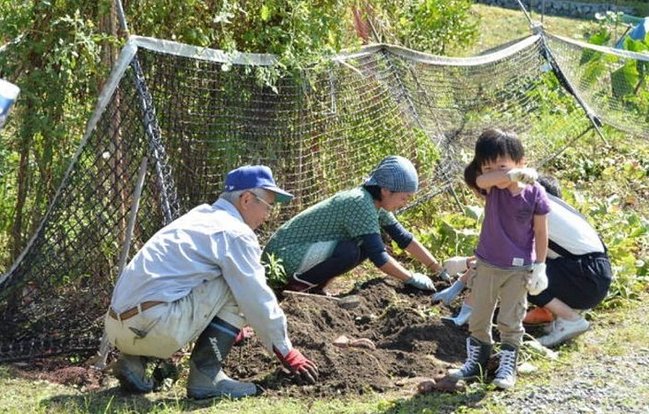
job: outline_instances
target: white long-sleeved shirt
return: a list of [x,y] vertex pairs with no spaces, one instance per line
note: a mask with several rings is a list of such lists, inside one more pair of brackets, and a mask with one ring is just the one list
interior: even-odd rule
[[160,230],[141,248],[125,268],[116,284],[111,303],[112,308],[119,313],[134,307],[145,301],[157,301],[172,302],[186,296],[195,287],[206,281],[221,277],[225,278],[241,311],[264,345],[272,351],[273,346],[285,356],[292,347],[287,331],[286,318],[273,292],[266,283],[263,267],[260,263],[261,251],[257,237],[253,231],[244,221],[237,209],[227,201],[220,199],[211,205],[200,205]]
[[[560,199],[554,196],[548,195],[550,205],[551,209],[548,215],[548,233],[549,239],[574,255],[580,255],[592,253],[600,253],[604,252],[604,246],[599,237],[595,229],[590,225],[586,219],[573,208]],[[550,245],[548,252],[548,258],[555,258],[561,255],[557,252],[553,252]]]

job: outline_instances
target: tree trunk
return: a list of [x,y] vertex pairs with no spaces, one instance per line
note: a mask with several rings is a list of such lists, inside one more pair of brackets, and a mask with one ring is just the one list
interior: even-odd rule
[[[14,213],[14,218],[11,231],[11,260],[14,261],[22,251],[23,247],[22,227],[23,223],[23,212],[29,188],[30,179],[28,168],[30,156],[30,149],[32,141],[32,129],[30,123],[23,124],[22,138],[19,151],[20,155],[20,160],[17,173],[16,188],[16,203]],[[34,106],[30,100],[26,105],[26,113],[30,113]]]

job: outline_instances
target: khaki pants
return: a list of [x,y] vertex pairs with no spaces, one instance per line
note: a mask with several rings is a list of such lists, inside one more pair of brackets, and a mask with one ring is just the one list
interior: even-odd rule
[[224,278],[220,277],[214,280],[206,282],[196,287],[185,297],[171,303],[160,304],[146,310],[126,320],[120,321],[113,318],[107,314],[105,318],[105,330],[109,341],[118,349],[126,354],[167,358],[191,341],[195,340],[209,324],[212,319],[216,316],[236,327],[241,329],[245,324],[245,318],[239,313],[239,309]]
[[471,290],[473,301],[473,311],[469,320],[469,328],[471,335],[482,342],[489,344],[493,343],[491,331],[492,322],[498,299],[500,299],[500,307],[497,320],[497,325],[500,335],[501,343],[506,343],[517,347],[521,344],[524,331],[522,322],[527,308],[527,290],[526,286],[530,273],[530,267],[519,267],[506,269],[495,267],[478,259],[476,271],[468,281],[468,285]]

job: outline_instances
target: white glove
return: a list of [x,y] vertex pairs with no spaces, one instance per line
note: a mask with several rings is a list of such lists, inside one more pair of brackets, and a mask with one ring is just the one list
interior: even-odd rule
[[512,181],[521,182],[527,184],[533,184],[538,178],[538,174],[536,170],[532,168],[513,168],[506,173],[507,177]]
[[404,282],[407,284],[422,290],[429,290],[436,291],[435,287],[432,280],[426,275],[420,273],[412,272],[411,274],[411,278]]
[[467,261],[468,257],[455,256],[448,259],[443,262],[443,268],[451,275],[455,275],[459,273],[464,273],[467,269]]
[[548,286],[548,281],[546,273],[546,263],[534,263],[529,279],[527,283],[527,288],[530,295],[534,296],[539,294],[545,290]]

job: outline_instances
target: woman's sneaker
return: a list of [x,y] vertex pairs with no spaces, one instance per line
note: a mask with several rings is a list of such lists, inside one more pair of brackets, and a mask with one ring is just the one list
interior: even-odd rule
[[580,316],[578,319],[572,321],[557,317],[552,326],[552,331],[546,335],[537,339],[540,344],[546,347],[553,347],[576,337],[589,330],[590,326],[589,322]]

